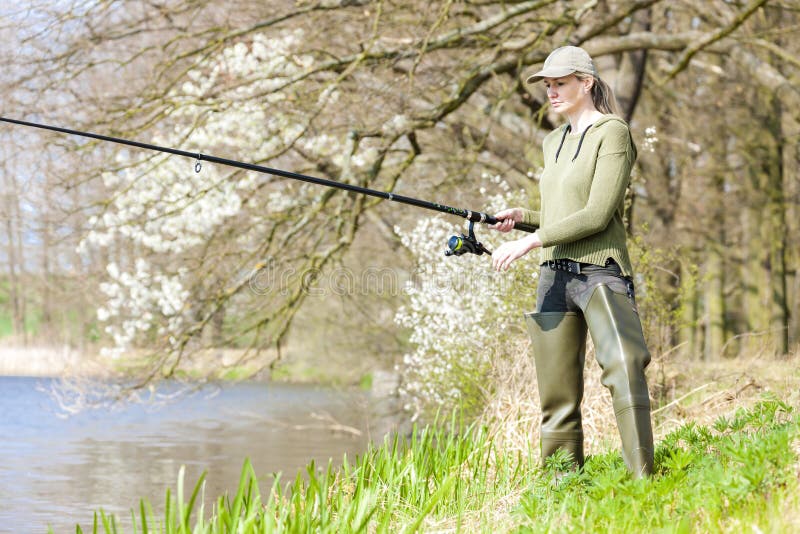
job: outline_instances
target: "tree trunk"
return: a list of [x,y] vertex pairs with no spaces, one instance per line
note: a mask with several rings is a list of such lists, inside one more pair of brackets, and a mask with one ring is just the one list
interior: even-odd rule
[[717,359],[721,354],[725,339],[725,305],[723,292],[724,282],[723,256],[719,245],[715,244],[709,247],[705,268],[707,280],[704,299],[705,303],[705,339],[703,355],[703,360],[710,361]]
[[770,233],[766,231],[764,189],[764,180],[758,164],[751,161],[747,171],[741,178],[745,188],[742,196],[749,199],[743,209],[743,244],[744,256],[741,263],[742,312],[740,333],[744,335],[739,352],[746,356],[758,353],[763,347],[764,340],[763,336],[769,327],[766,310],[765,289],[768,285],[765,266],[768,262],[764,244],[765,236]]
[[[792,111],[784,109],[781,114],[781,143],[782,175],[784,196],[783,203],[785,226],[785,243],[797,244],[800,239],[800,210],[798,206],[800,202],[800,142],[800,122],[793,116]],[[795,244],[785,249],[785,260],[788,267],[785,272],[787,289],[787,347],[800,343],[800,273],[800,252]]]
[[682,262],[680,279],[681,311],[681,322],[679,332],[679,342],[683,348],[682,352],[692,359],[703,359],[703,354],[700,343],[701,337],[699,333],[699,316],[698,312],[700,295],[698,289],[697,269],[693,263]]
[[14,182],[16,194],[12,206],[14,210],[14,224],[16,235],[15,244],[16,248],[18,289],[19,309],[19,322],[22,342],[27,344],[28,338],[28,333],[26,329],[27,303],[25,288],[26,288],[26,274],[25,261],[26,257],[24,245],[25,226],[20,207],[19,188],[15,179]]
[[11,308],[13,332],[16,339],[25,341],[24,306],[22,302],[19,268],[22,259],[18,253],[17,240],[19,236],[18,228],[19,222],[18,216],[19,212],[18,205],[18,190],[16,179],[12,173],[5,172],[6,192],[4,201],[5,227],[7,240],[9,298]]
[[711,197],[713,218],[717,223],[714,228],[715,234],[706,250],[704,303],[705,301],[705,333],[703,359],[707,361],[715,360],[721,356],[725,342],[726,332],[726,322],[725,318],[726,310],[724,294],[725,274],[725,237],[724,216],[723,198],[724,190],[724,177],[712,177]]
[[[642,91],[644,77],[647,60],[647,48],[623,53],[617,69],[617,75],[614,85],[614,90],[620,109],[620,113],[626,121],[630,122]],[[630,32],[645,32],[650,30],[651,9],[638,11],[632,18]]]
[[51,258],[53,251],[52,226],[50,209],[52,205],[51,186],[48,179],[43,191],[44,204],[41,208],[41,265],[42,271],[40,335],[50,342],[56,333],[53,323],[53,307],[52,296],[53,276]]
[[786,248],[786,223],[784,211],[783,178],[780,147],[778,147],[778,154],[770,158],[769,172],[767,176],[769,184],[766,190],[768,195],[767,214],[767,224],[770,234],[766,243],[769,255],[768,282],[768,301],[769,339],[768,350],[780,354],[788,353],[788,313],[785,252]]
[[[69,305],[74,312],[76,325],[73,330],[72,320],[68,321],[65,332],[66,340],[73,346],[78,348],[79,353],[83,354],[87,353],[88,343],[92,334],[91,330],[94,323],[96,307],[91,299],[92,293],[85,289],[84,286],[88,280],[97,280],[97,274],[93,271],[92,266],[107,265],[108,262],[102,263],[97,259],[98,253],[92,253],[87,259],[78,252],[78,246],[83,235],[81,228],[82,220],[74,219],[69,222],[72,232],[67,240],[72,268],[68,277],[70,286],[80,288],[79,294],[74,296]],[[71,188],[70,195],[70,201],[73,206],[80,206],[86,199],[81,197],[80,188]],[[97,327],[102,330],[104,326],[101,322]]]

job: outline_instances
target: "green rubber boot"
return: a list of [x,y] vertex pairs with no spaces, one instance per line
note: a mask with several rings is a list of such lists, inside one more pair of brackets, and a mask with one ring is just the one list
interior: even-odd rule
[[610,390],[622,444],[622,454],[626,465],[635,478],[650,475],[653,469],[653,441],[649,394],[644,371],[650,360],[638,314],[633,304],[626,295],[614,292],[605,285],[597,286],[587,305],[584,314],[595,346],[596,358],[603,371],[601,382]]
[[570,312],[525,313],[526,321],[532,342],[542,414],[541,439],[541,451],[543,460],[562,448],[570,453],[577,467],[584,463],[581,406],[583,394],[583,371],[585,359],[585,349],[587,326],[581,314]]

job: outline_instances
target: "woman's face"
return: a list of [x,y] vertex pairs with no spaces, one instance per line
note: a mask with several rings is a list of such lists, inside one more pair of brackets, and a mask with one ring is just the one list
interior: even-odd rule
[[551,105],[552,109],[558,113],[566,113],[579,110],[586,102],[587,97],[590,99],[589,93],[590,89],[588,82],[579,80],[573,73],[569,75],[557,78],[544,78],[544,83],[547,89],[547,95]]

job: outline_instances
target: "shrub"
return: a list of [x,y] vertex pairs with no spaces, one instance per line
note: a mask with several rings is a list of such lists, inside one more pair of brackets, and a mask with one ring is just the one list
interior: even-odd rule
[[[459,406],[468,413],[477,411],[486,395],[491,392],[492,384],[488,380],[495,357],[518,353],[521,339],[525,338],[522,313],[534,308],[537,274],[536,252],[516,262],[508,272],[495,274],[487,257],[468,254],[457,257],[443,258],[443,246],[453,231],[450,221],[441,216],[422,219],[409,233],[397,228],[396,232],[416,258],[416,271],[405,289],[410,301],[398,310],[395,319],[398,324],[409,329],[414,351],[405,355],[399,369],[403,378],[400,393],[407,409],[417,416],[438,411],[449,411]],[[506,207],[529,204],[523,191],[514,191],[499,177],[483,177],[501,193],[489,197],[487,211],[495,212]],[[504,241],[522,236],[483,231],[478,237],[490,251]]]

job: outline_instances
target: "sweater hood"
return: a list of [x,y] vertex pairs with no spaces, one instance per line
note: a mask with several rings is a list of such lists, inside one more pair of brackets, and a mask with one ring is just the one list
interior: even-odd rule
[[617,122],[625,126],[628,131],[632,153],[632,160],[635,162],[638,156],[638,152],[631,133],[629,124],[620,116],[613,114],[607,114],[594,123],[591,129],[598,128],[608,123]]
[[592,127],[597,128],[607,123],[612,122],[617,122],[621,123],[627,127],[628,126],[624,119],[618,115],[612,114],[605,114],[599,119],[593,123]]

